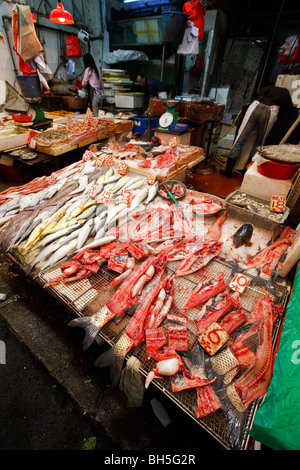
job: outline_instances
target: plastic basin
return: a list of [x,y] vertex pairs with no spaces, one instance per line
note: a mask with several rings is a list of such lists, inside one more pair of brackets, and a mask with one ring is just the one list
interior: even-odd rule
[[295,173],[296,173],[300,166],[299,164],[286,164],[272,161],[268,161],[261,164],[257,165],[257,171],[262,175],[270,178],[284,180],[291,179]]

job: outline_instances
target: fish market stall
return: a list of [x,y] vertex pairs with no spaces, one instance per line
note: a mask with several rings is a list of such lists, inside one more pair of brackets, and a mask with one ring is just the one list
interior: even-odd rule
[[284,268],[283,253],[292,254],[300,234],[289,227],[275,221],[268,223],[251,211],[246,220],[242,209],[232,209],[226,200],[213,195],[187,189],[182,182],[169,180],[160,182],[131,170],[121,159],[99,149],[85,152],[82,159],[54,173],[50,177],[39,178],[19,188],[12,188],[0,194],[0,249],[28,275],[75,314],[70,326],[84,328],[83,350],[85,350],[99,337],[107,342],[108,350],[95,361],[95,367],[110,367],[111,381],[117,387],[129,357],[135,356],[140,362],[140,371],[145,379],[145,387],[155,386],[227,449],[247,449],[250,436],[244,429],[250,429],[258,406],[270,383],[277,338],[282,324],[291,286],[291,280],[277,276]]
[[132,129],[132,121],[115,119],[102,117],[97,118],[92,115],[87,113],[76,118],[70,119],[68,123],[59,125],[54,128],[48,129],[36,135],[30,140],[29,145],[31,148],[46,154],[54,156],[58,156],[71,151],[88,145],[99,140],[103,140],[121,133]]

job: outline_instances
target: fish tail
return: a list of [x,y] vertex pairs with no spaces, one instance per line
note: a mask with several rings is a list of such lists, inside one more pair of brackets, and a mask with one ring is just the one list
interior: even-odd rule
[[232,268],[231,276],[232,274],[232,276],[236,274],[236,273],[240,273],[244,272],[245,269],[241,266],[235,262],[233,261],[228,261],[227,264],[229,264]]
[[95,324],[92,320],[92,318],[87,316],[88,317],[82,317],[71,320],[68,324],[68,326],[76,327],[80,327],[84,329],[85,333],[85,336],[82,345],[82,350],[85,351],[89,348],[94,341],[98,334],[100,330],[100,327]]
[[249,286],[265,287],[272,295],[276,296],[276,291],[274,282],[270,279],[264,279],[263,277],[257,276],[251,280],[249,284]]
[[115,344],[115,345],[108,350],[96,359],[94,363],[94,367],[110,367],[110,376],[112,385],[116,387],[119,383],[125,357],[127,353],[133,346],[133,343],[124,332]]

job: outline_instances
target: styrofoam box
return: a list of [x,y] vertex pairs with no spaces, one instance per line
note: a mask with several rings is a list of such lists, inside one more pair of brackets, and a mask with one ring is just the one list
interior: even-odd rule
[[115,106],[121,108],[138,108],[143,106],[144,94],[142,93],[115,93]]

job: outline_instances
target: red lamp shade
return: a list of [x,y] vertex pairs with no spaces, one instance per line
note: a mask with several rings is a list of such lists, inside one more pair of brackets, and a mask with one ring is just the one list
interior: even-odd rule
[[74,21],[72,16],[69,12],[65,10],[62,3],[58,2],[57,5],[56,9],[52,10],[50,14],[50,21],[61,24],[74,24]]

